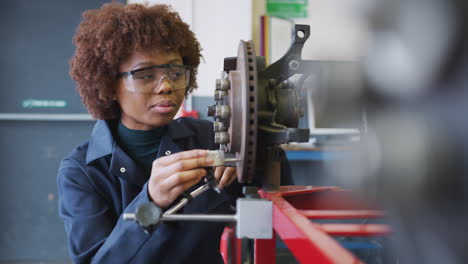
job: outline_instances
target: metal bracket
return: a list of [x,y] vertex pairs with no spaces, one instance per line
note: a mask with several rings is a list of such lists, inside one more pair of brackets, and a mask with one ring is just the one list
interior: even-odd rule
[[302,65],[303,60],[301,58],[302,51],[304,44],[310,35],[310,25],[296,25],[292,31],[292,43],[287,52],[278,60],[269,66],[264,70],[259,72],[259,79],[275,79],[280,83],[286,80],[290,77],[297,73],[304,73]]

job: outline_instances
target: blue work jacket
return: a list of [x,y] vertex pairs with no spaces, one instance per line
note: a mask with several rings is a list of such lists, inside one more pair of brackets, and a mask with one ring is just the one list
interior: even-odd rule
[[[73,261],[79,263],[222,263],[219,247],[220,239],[225,223],[205,222],[169,222],[161,223],[151,232],[147,232],[135,222],[123,220],[122,213],[134,213],[138,206],[150,201],[147,186],[148,176],[117,144],[112,132],[115,122],[99,120],[95,125],[89,140],[72,151],[61,163],[58,173],[59,205],[59,215],[63,219],[68,237],[69,252]],[[158,154],[156,158],[185,150],[200,148],[205,149],[212,149],[216,147],[213,141],[213,130],[211,122],[185,118],[181,118],[170,123],[166,134],[162,137]],[[210,190],[189,202],[180,213],[231,213],[229,208],[240,191],[240,184],[235,182],[219,194]],[[192,188],[200,186],[202,181]]]

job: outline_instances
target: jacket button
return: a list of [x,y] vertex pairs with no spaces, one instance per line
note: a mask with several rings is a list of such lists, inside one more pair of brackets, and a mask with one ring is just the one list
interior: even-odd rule
[[120,170],[120,172],[124,173],[126,171],[125,167],[121,167]]
[[171,155],[171,151],[169,150],[168,149],[165,153],[165,155],[168,155],[166,156]]

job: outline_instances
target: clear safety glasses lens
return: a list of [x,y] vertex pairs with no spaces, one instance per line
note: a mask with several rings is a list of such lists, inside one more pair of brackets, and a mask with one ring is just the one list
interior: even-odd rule
[[162,84],[166,81],[170,84],[171,91],[184,90],[188,87],[190,76],[190,72],[186,66],[180,65],[181,66],[159,67],[149,68],[135,71],[131,74],[126,77],[125,81],[125,85],[128,90],[133,92],[146,93],[152,93],[156,92],[160,89]]

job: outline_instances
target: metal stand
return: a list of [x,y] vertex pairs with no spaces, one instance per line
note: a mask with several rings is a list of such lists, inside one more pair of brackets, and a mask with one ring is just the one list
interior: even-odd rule
[[[176,205],[163,214],[161,209],[152,202],[146,203],[138,207],[135,213],[127,213],[123,214],[123,219],[127,221],[135,221],[147,231],[151,230],[161,222],[170,221],[198,221],[221,222],[233,222],[237,224],[236,233],[237,238],[255,238],[270,239],[272,236],[272,202],[259,198],[241,198],[237,199],[237,210],[235,215],[201,214],[174,214],[188,202],[184,198]],[[203,186],[193,191],[191,194],[196,196],[211,188],[208,183]]]

